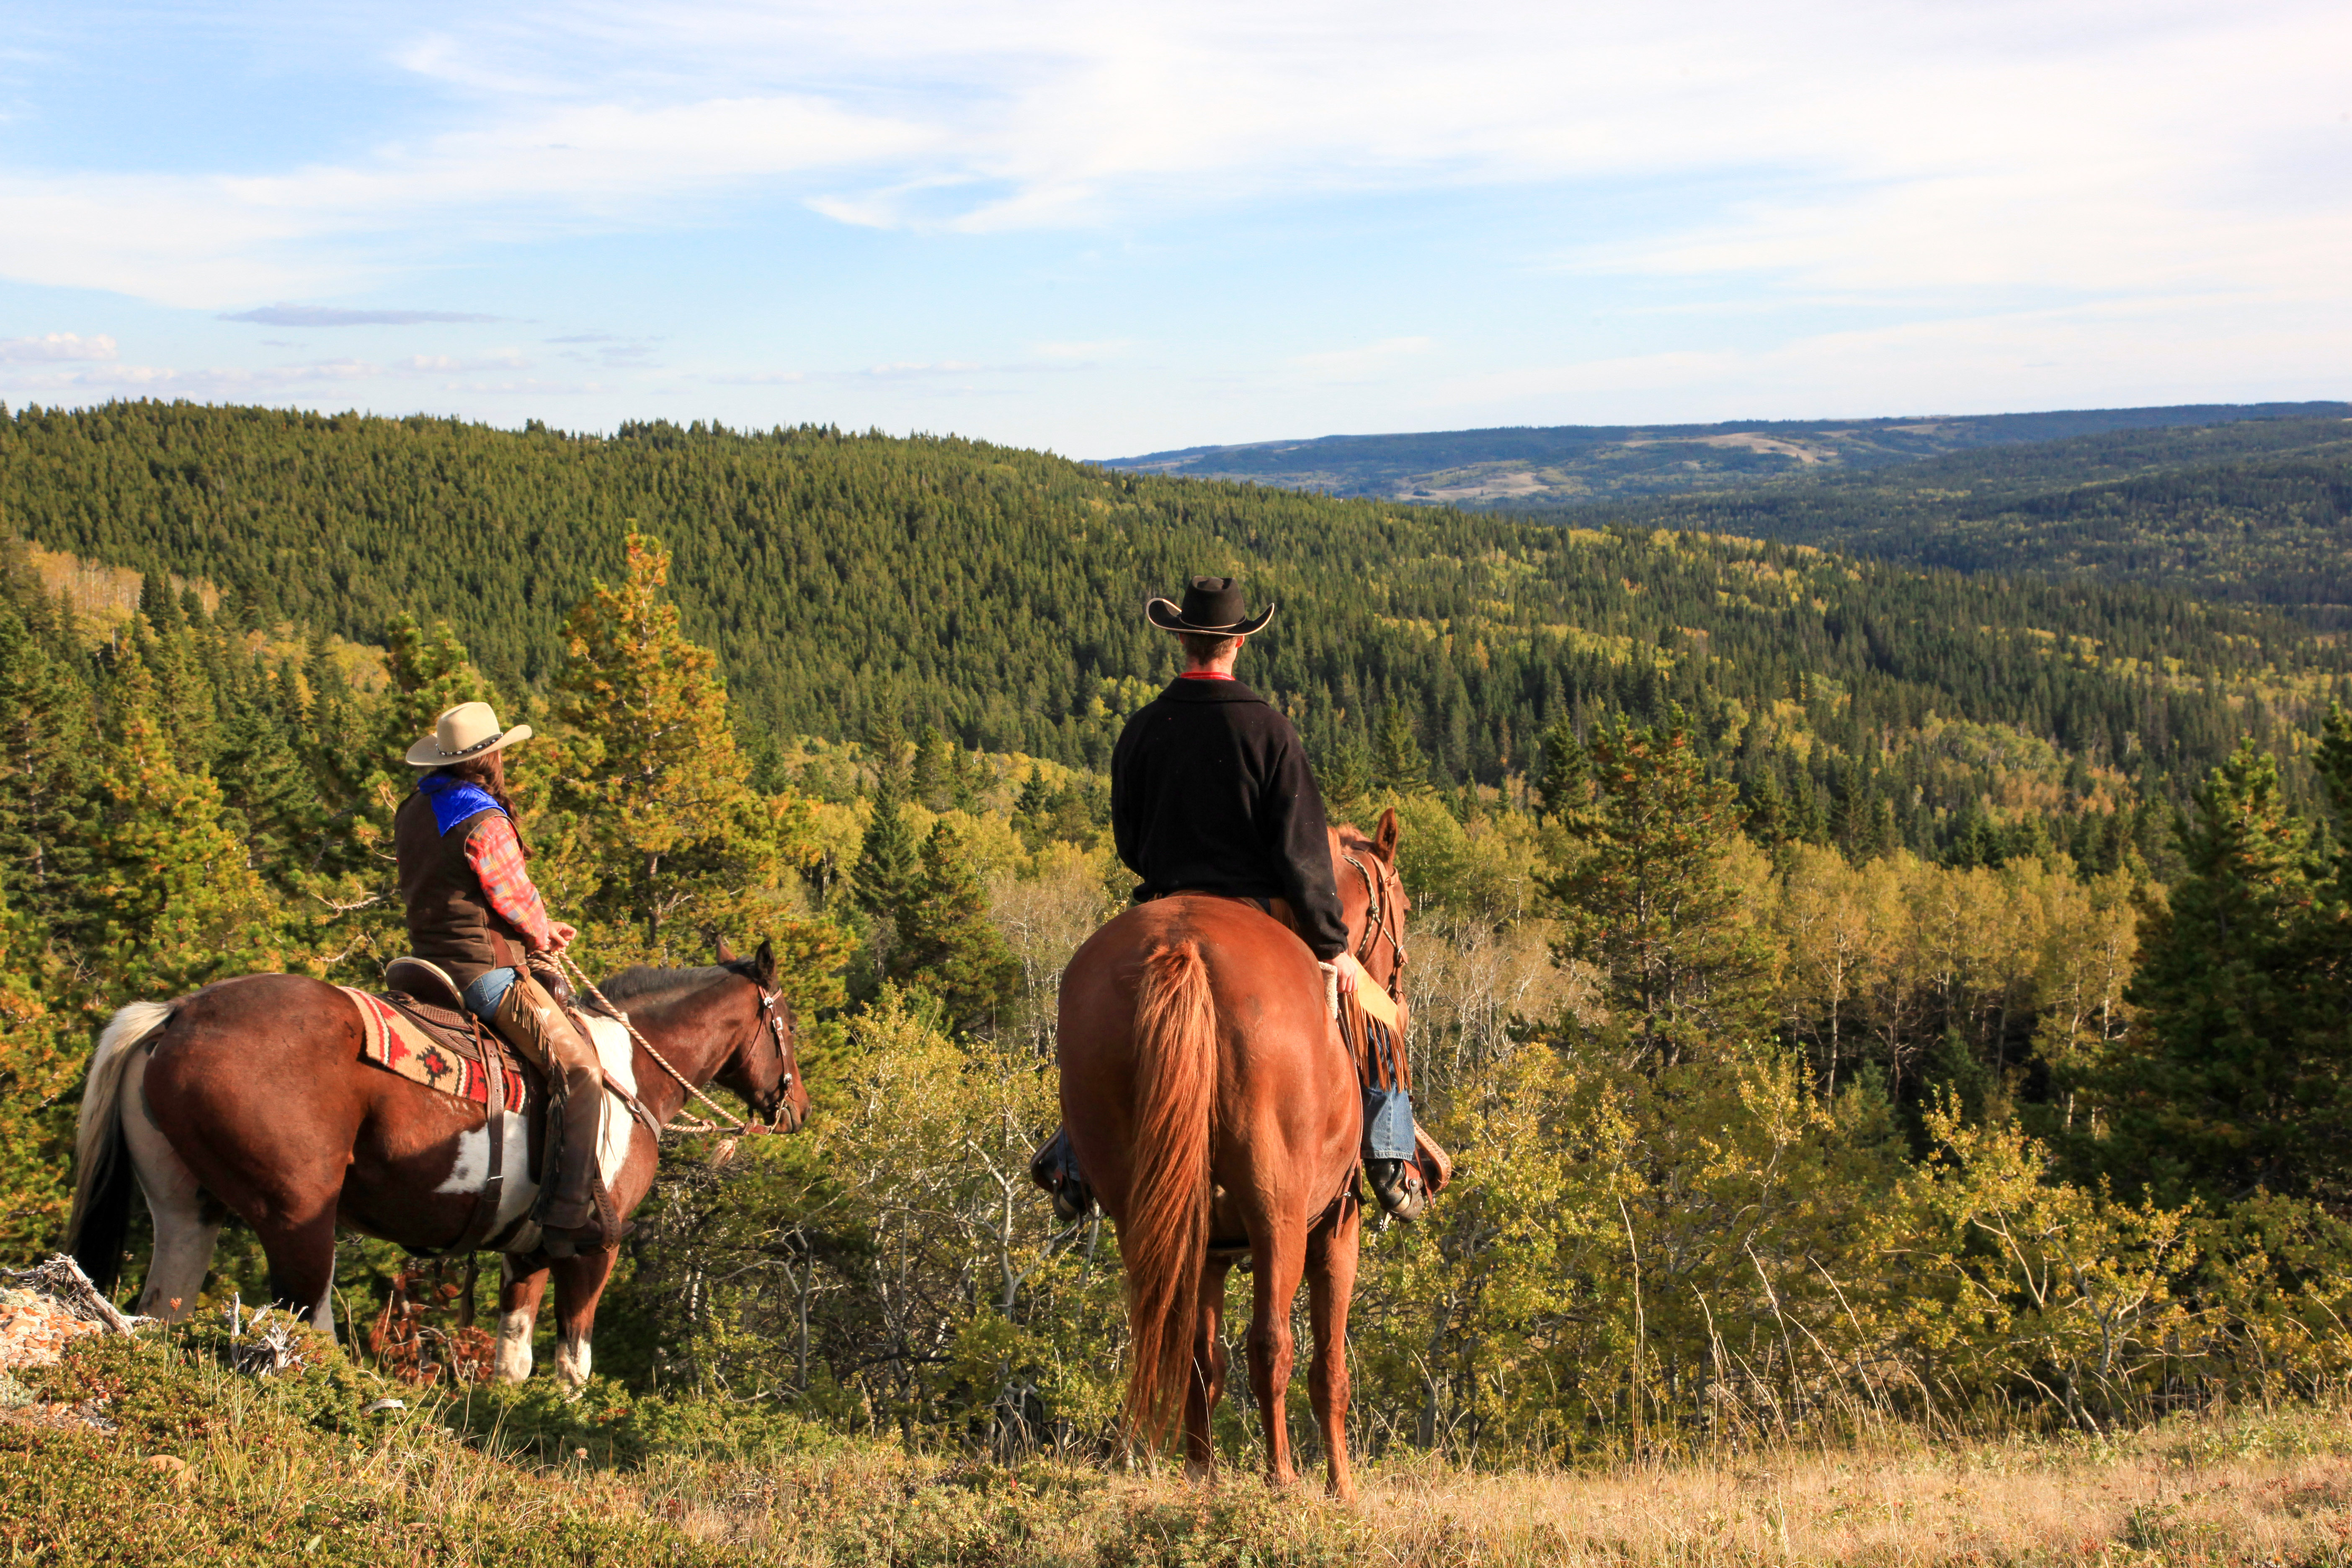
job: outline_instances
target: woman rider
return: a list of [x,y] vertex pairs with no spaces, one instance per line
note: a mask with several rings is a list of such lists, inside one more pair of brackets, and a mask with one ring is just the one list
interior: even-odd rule
[[544,1073],[551,1093],[543,1184],[532,1217],[541,1226],[543,1249],[556,1258],[616,1246],[621,1224],[596,1169],[604,1069],[594,1047],[532,970],[532,963],[563,952],[578,934],[572,926],[552,920],[530,879],[505,786],[502,752],[533,734],[528,724],[504,729],[488,703],[461,702],[438,715],[433,734],[417,742],[404,756],[408,766],[426,770],[394,816],[394,837],[412,952],[446,971],[461,989],[467,1011],[486,1023]]

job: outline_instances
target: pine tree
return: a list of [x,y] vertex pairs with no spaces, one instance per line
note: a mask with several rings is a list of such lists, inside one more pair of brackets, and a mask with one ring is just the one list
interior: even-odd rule
[[1542,815],[1565,817],[1588,803],[1591,791],[1590,759],[1570,717],[1563,713],[1546,727],[1540,738],[1540,774],[1536,786]]
[[[2275,760],[2248,741],[2197,790],[2194,811],[2176,829],[2187,872],[2143,924],[2139,967],[2127,994],[2138,1019],[2118,1052],[2091,1074],[2090,1090],[2105,1104],[2109,1138],[2089,1152],[2126,1182],[2144,1181],[2168,1202],[2196,1193],[2227,1203],[2258,1189],[2337,1200],[2352,1195],[2352,1047],[2343,1022],[2352,1009],[2347,866],[2339,850],[2330,865],[2315,864],[2315,829],[2287,802]],[[2338,711],[2319,756],[2321,777],[2338,799],[2352,805],[2352,729]]]
[[1401,704],[1391,703],[1384,710],[1379,725],[1375,745],[1376,765],[1381,784],[1395,795],[1419,794],[1429,787],[1429,764],[1418,741],[1411,716]]
[[869,913],[896,921],[902,919],[914,902],[922,874],[920,845],[906,813],[898,770],[886,768],[871,799],[871,814],[862,837],[859,858],[852,877],[857,903]]
[[91,746],[88,690],[51,657],[14,605],[0,604],[0,895],[28,914],[46,920],[57,916],[71,884],[87,868],[88,766]]
[[911,797],[934,812],[944,812],[954,804],[958,772],[955,750],[937,728],[927,724],[919,734],[913,758],[910,788]]
[[1336,823],[1352,820],[1370,800],[1378,785],[1376,762],[1371,746],[1358,726],[1343,726],[1318,773],[1318,781],[1330,820]]
[[952,1027],[966,1033],[988,1027],[1016,996],[1021,977],[1020,965],[990,915],[986,893],[971,865],[967,848],[946,820],[940,821],[921,848],[920,872],[898,924],[898,940],[887,964],[891,977],[926,989],[941,1001]]
[[1598,970],[1610,1021],[1603,1035],[1631,1066],[1664,1068],[1761,1034],[1768,1025],[1769,948],[1749,918],[1749,890],[1734,870],[1732,856],[1741,844],[1736,787],[1708,775],[1677,715],[1673,724],[1653,728],[1607,724],[1596,731],[1590,750],[1595,804],[1562,820],[1585,852],[1546,885],[1561,910],[1556,960],[1584,962]]
[[806,848],[805,808],[787,797],[764,802],[749,788],[747,762],[736,744],[714,654],[682,636],[677,608],[664,597],[670,558],[656,539],[632,531],[625,540],[627,574],[615,585],[598,583],[566,622],[567,661],[560,679],[557,714],[567,729],[561,744],[544,745],[530,762],[549,782],[547,798],[567,819],[560,831],[568,886],[572,906],[602,922],[601,946],[650,963],[679,963],[699,942],[698,928],[736,926],[765,916],[761,905]]
[[223,821],[223,802],[212,778],[183,766],[157,711],[158,695],[134,645],[119,655],[109,694],[115,732],[101,773],[91,869],[68,916],[74,934],[105,976],[110,1001],[176,995],[215,977],[278,967],[283,956],[279,910],[257,874],[247,865],[244,845]]

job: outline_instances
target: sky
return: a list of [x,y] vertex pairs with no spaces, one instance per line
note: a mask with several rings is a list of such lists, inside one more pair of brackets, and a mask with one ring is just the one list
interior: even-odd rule
[[246,0],[233,6],[0,0],[0,401],[64,406],[145,395],[608,429],[631,418],[955,433],[1089,458],[1321,434],[1525,425],[1833,417],[2352,396],[2352,7],[2338,0],[1722,0],[1524,4],[1293,0],[755,3]]

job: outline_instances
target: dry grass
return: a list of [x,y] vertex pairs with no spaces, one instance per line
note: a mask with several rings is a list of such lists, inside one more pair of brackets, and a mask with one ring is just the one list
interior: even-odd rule
[[648,1473],[646,1508],[702,1540],[783,1563],[836,1563],[858,1517],[870,1522],[862,1544],[896,1562],[962,1557],[922,1523],[924,1494],[952,1493],[1020,1537],[1005,1560],[1043,1564],[1341,1563],[1452,1565],[1958,1564],[2352,1564],[2352,1411],[2308,1409],[2181,1420],[2116,1441],[1935,1442],[1900,1434],[1861,1447],[1791,1447],[1723,1462],[1631,1466],[1596,1473],[1479,1474],[1429,1461],[1371,1467],[1353,1510],[1229,1473],[1213,1489],[1053,1465],[1010,1470],[909,1461],[877,1453],[762,1468],[688,1470]]
[[264,1384],[223,1370],[210,1355],[106,1339],[78,1342],[62,1367],[27,1374],[61,1400],[55,1421],[0,1420],[0,1560],[94,1564],[237,1562],[366,1568],[390,1562],[486,1565],[877,1564],[902,1568],[1328,1568],[1360,1563],[1462,1568],[1525,1564],[1677,1568],[1762,1564],[2132,1564],[2352,1565],[2352,1402],[2179,1417],[2120,1437],[1940,1440],[1897,1427],[1854,1443],[1782,1443],[1717,1459],[1548,1472],[1471,1471],[1423,1458],[1367,1464],[1353,1509],[1228,1469],[1213,1488],[1057,1460],[1008,1467],[801,1432],[810,1446],[764,1449],[756,1415],[696,1404],[697,1423],[643,1450],[604,1435],[618,1407],[522,1396],[474,1415],[406,1389],[414,1407],[381,1415],[362,1409],[387,1384],[336,1358]]
[[[2352,1563],[2352,1461],[2340,1451],[2232,1455],[2179,1440],[2178,1435],[2117,1449],[2112,1447],[1958,1446],[1781,1452],[1749,1463],[1627,1468],[1605,1475],[1538,1477],[1389,1476],[1367,1497],[1365,1520],[1392,1562],[1590,1564],[2074,1563]],[[2339,1447],[2352,1425],[2331,1423]]]

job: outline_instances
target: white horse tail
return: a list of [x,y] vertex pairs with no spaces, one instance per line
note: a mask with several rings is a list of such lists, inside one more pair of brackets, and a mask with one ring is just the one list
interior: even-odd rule
[[120,1008],[102,1032],[86,1079],[77,1128],[73,1199],[66,1247],[100,1291],[110,1291],[119,1276],[135,1175],[123,1136],[120,1103],[124,1075],[134,1050],[168,1024],[176,1004],[140,1002]]

